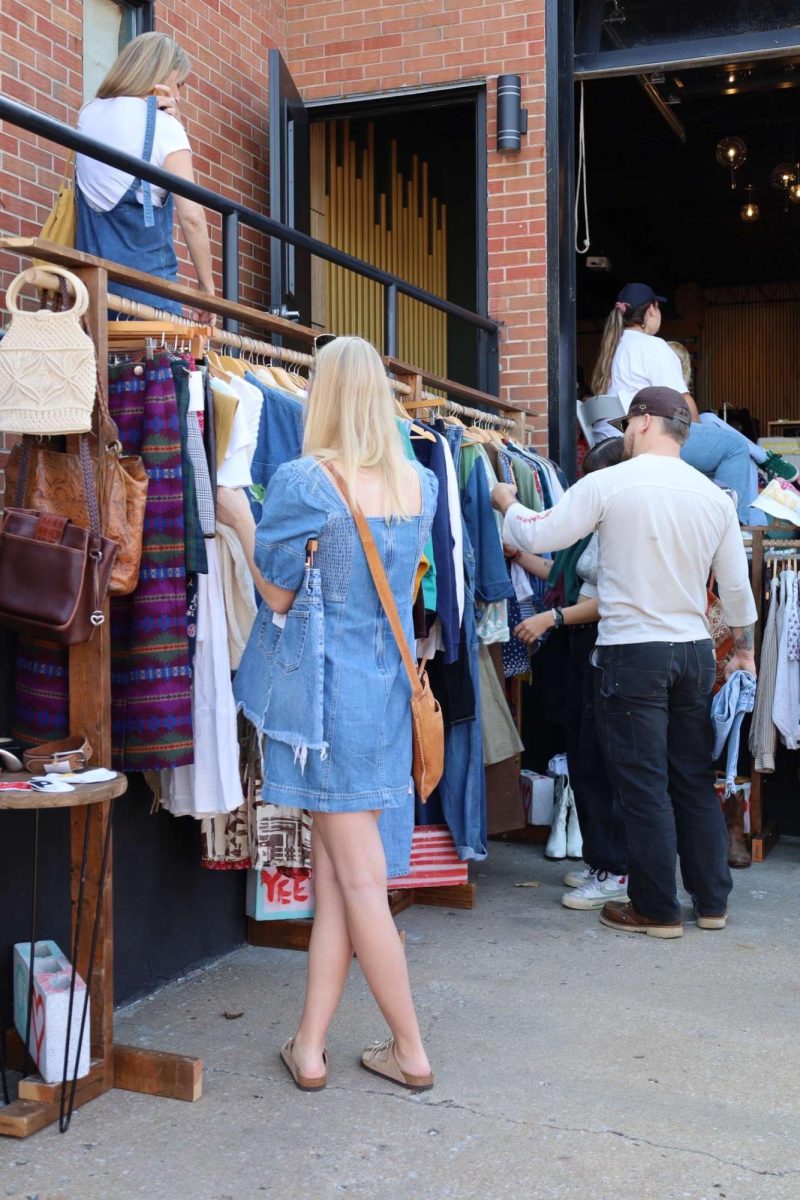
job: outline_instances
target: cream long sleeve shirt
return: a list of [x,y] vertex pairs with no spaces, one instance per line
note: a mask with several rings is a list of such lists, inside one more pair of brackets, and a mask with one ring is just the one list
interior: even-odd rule
[[726,622],[737,627],[752,625],[758,617],[749,582],[747,561],[735,508],[728,496],[682,459],[646,453],[616,466],[595,472],[576,483],[551,510],[537,515],[516,502],[505,513],[504,539],[533,553],[563,549],[596,530],[599,535],[598,593],[600,615],[598,645],[655,642],[690,642],[710,637],[706,620],[707,582],[711,569],[715,572]]

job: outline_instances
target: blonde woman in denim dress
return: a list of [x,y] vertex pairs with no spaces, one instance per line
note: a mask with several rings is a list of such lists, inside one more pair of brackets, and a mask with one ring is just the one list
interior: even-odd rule
[[[432,473],[405,458],[389,384],[377,351],[361,338],[341,337],[319,350],[310,387],[303,457],[279,468],[268,488],[261,520],[255,532],[240,495],[220,495],[220,517],[238,529],[264,602],[234,684],[239,703],[265,732],[272,725],[296,725],[277,739],[265,736],[264,799],[313,811],[312,855],[317,906],[309,953],[305,1006],[295,1034],[282,1048],[282,1058],[298,1087],[314,1091],[327,1083],[326,1037],[345,985],[353,951],[393,1036],[363,1051],[363,1067],[415,1091],[431,1087],[434,1081],[418,1027],[404,953],[388,905],[386,861],[377,822],[383,809],[414,804],[411,770],[410,687],[398,648],[374,586],[352,515],[331,473],[335,469],[366,516],[383,561],[409,643],[413,646],[412,604],[415,575],[431,528],[438,486]],[[318,541],[314,573],[306,569],[306,547],[310,539]],[[284,686],[297,698],[293,711],[276,693]],[[323,679],[319,725],[312,710],[319,693],[317,671]]]

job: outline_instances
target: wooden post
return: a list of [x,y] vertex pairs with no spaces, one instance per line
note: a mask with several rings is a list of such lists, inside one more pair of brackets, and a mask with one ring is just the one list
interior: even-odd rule
[[[91,980],[87,976],[104,842],[111,804],[107,802],[71,812],[71,881],[72,929],[74,938],[85,822],[89,821],[89,849],[76,970],[88,982],[91,998],[91,1054],[104,1062],[110,1087],[113,1074],[110,1055],[113,1043],[113,938],[111,857],[106,873],[97,951]],[[92,765],[111,768],[110,607],[107,596],[103,605],[104,620],[87,643],[71,648],[69,656],[69,721],[71,734],[86,736],[93,748]],[[108,360],[107,315],[108,278],[105,269],[85,266],[76,270],[89,291],[88,328],[94,342],[99,370],[105,374]]]

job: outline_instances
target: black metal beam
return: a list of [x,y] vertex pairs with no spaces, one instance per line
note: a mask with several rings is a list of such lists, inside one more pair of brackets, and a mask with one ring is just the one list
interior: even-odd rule
[[574,197],[575,177],[574,144],[573,21],[573,0],[546,0],[545,27],[547,208],[548,424],[549,453],[560,465],[571,482],[576,476],[576,399],[577,367],[575,325],[576,285]]
[[313,237],[286,226],[198,184],[190,182],[142,160],[87,137],[71,127],[4,96],[0,96],[0,119],[34,134],[155,184],[172,193],[183,196],[223,215],[236,215],[240,224],[299,247],[323,259],[387,286],[393,286],[399,292],[479,328],[495,333],[500,327],[492,320],[456,305]]
[[574,61],[575,79],[604,78],[660,70],[719,64],[727,65],[739,59],[755,60],[787,57],[800,52],[800,29],[792,28],[767,32],[753,32],[723,37],[710,37],[693,40],[688,39],[622,49],[576,54]]

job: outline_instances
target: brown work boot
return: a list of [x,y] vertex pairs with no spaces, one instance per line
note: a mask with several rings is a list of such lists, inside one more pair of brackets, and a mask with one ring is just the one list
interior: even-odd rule
[[608,927],[624,932],[641,933],[657,938],[668,939],[677,938],[683,936],[683,926],[680,918],[673,921],[665,921],[644,916],[636,911],[633,904],[616,901],[609,901],[602,908],[600,918],[601,922]]
[[742,791],[737,791],[730,796],[725,816],[728,833],[728,865],[732,868],[745,868],[751,866],[751,856],[745,840],[744,829],[744,796]]

